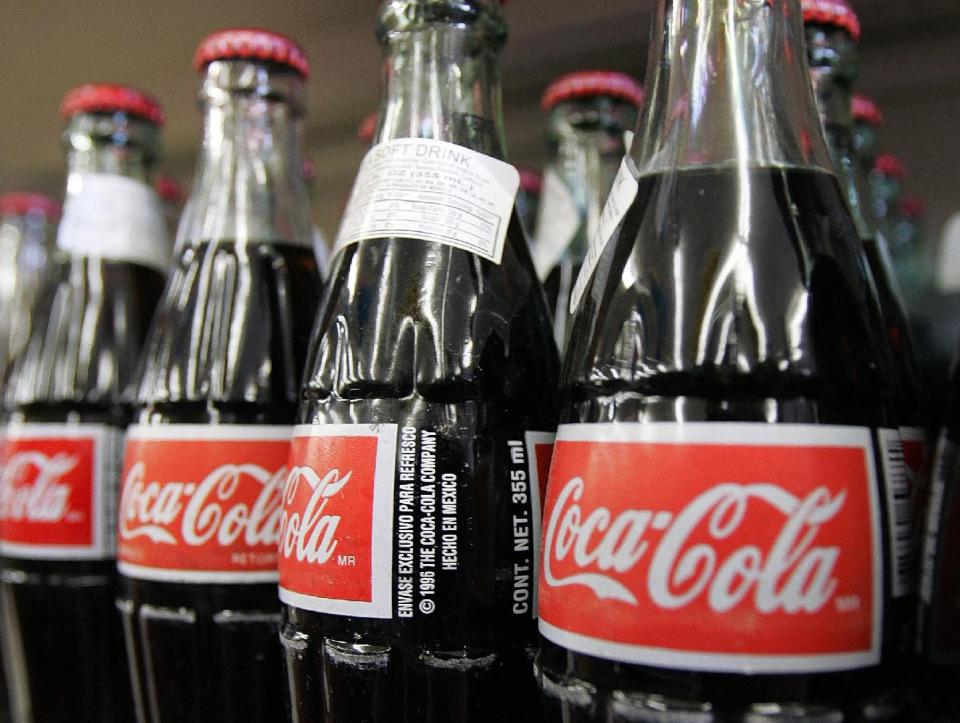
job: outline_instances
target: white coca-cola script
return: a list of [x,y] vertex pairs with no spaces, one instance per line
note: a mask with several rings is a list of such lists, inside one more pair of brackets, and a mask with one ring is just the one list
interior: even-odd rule
[[[174,545],[180,543],[198,547],[211,542],[223,547],[233,546],[241,537],[246,546],[276,545],[280,538],[280,524],[283,483],[286,477],[286,466],[272,472],[256,464],[227,464],[219,466],[198,482],[172,481],[147,481],[145,463],[139,462],[131,466],[124,482],[120,510],[120,537],[126,541],[145,536],[155,543]],[[252,503],[236,500],[238,489],[252,482],[262,487]],[[179,534],[175,531],[179,519]]]
[[[322,476],[308,466],[296,466],[290,470],[284,494],[284,509],[281,525],[282,535],[280,554],[284,557],[321,565],[331,558],[338,544],[336,533],[341,519],[339,515],[325,513],[331,497],[339,493],[349,482],[352,472],[341,475],[339,469],[331,469]],[[309,488],[309,497],[305,505],[297,498],[301,483],[305,481]],[[289,511],[302,508],[302,512]]]
[[63,481],[64,477],[77,466],[79,459],[75,456],[59,452],[51,456],[33,451],[15,453],[6,461],[0,481],[0,519],[6,520],[54,523],[64,520],[68,512],[71,489],[70,483]]
[[[757,612],[815,613],[826,605],[839,585],[834,572],[841,550],[835,546],[815,546],[818,529],[838,516],[846,499],[845,489],[832,496],[828,488],[820,485],[801,498],[771,483],[722,483],[702,492],[679,512],[627,508],[614,516],[607,507],[580,508],[585,483],[581,477],[573,477],[563,486],[546,527],[544,551],[544,578],[551,587],[578,585],[588,587],[598,598],[618,600],[636,607],[643,585],[651,602],[663,609],[682,608],[703,595],[712,612],[727,612],[749,597]],[[743,524],[752,505],[768,505],[783,515],[783,522],[767,550],[746,543],[731,550],[728,542],[722,556],[714,543],[757,534]],[[646,555],[649,560],[645,582],[628,575]],[[577,571],[558,575],[556,569],[570,570],[572,565]],[[658,531],[659,542],[650,542]]]

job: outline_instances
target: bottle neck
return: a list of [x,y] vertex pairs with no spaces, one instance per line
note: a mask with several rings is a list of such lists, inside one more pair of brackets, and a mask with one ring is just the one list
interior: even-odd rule
[[149,122],[119,114],[91,114],[75,114],[71,119],[64,133],[64,142],[67,152],[68,184],[67,192],[68,198],[73,190],[69,178],[80,174],[106,174],[122,176],[147,183],[151,180],[158,159],[159,143],[159,129]]
[[158,159],[160,128],[147,121],[122,114],[93,113],[73,115],[64,134],[68,163],[67,186],[63,211],[57,234],[57,248],[75,256],[138,264],[164,272],[169,263],[169,245],[160,202],[150,184]]
[[879,138],[876,128],[864,121],[856,121],[854,125],[853,140],[856,158],[863,174],[868,177],[879,153]]
[[258,63],[241,60],[212,62],[207,68],[200,93],[203,116],[203,140],[192,192],[182,216],[177,235],[177,246],[213,241],[272,243],[309,246],[312,238],[307,191],[301,175],[303,134],[302,109],[304,82],[294,71],[280,70]]
[[798,0],[658,0],[656,26],[665,30],[653,36],[651,56],[660,60],[649,64],[646,81],[647,101],[631,155],[641,175],[683,168],[717,166],[745,168],[756,167],[789,167],[831,169],[822,138],[804,58],[801,16]]
[[497,3],[479,0],[394,0],[385,4],[378,33],[385,48],[385,97],[374,143],[401,138],[426,138],[454,143],[500,159],[505,157],[498,53],[506,37],[506,30]]
[[575,204],[582,220],[579,231],[572,241],[567,252],[575,261],[580,261],[585,253],[590,229],[597,225],[607,196],[619,169],[625,152],[624,131],[633,128],[636,122],[637,112],[631,105],[608,98],[592,98],[559,104],[550,114],[550,140],[555,152],[549,168],[563,181]]
[[865,176],[855,159],[853,149],[853,134],[854,126],[852,112],[853,87],[858,73],[856,47],[854,40],[842,29],[809,24],[806,28],[806,43],[811,80],[823,129],[837,178],[846,196],[853,220],[862,239],[877,240],[877,226],[871,206],[871,197]]

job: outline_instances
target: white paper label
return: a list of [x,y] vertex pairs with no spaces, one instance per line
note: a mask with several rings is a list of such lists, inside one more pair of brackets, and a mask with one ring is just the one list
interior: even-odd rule
[[892,590],[894,597],[901,597],[909,593],[911,589],[913,554],[912,547],[911,501],[899,430],[894,429],[878,429],[883,467],[884,487],[886,498],[888,521],[888,536],[892,557]]
[[625,156],[609,193],[597,227],[591,236],[591,240],[578,277],[571,293],[570,306],[570,314],[574,313],[604,250],[638,194],[639,184],[632,170],[629,156]]
[[467,250],[499,264],[519,183],[519,173],[512,165],[456,144],[428,139],[407,138],[382,142],[369,150],[360,167],[336,240],[335,249],[363,240],[389,237],[412,238],[441,243]]
[[72,253],[140,264],[166,272],[171,264],[171,245],[168,237],[162,204],[155,192],[143,182],[119,175],[99,173],[72,174],[68,181],[68,194],[58,232],[57,243],[59,248]]
[[574,198],[567,184],[553,168],[547,168],[544,173],[543,182],[538,211],[535,238],[531,251],[534,264],[538,276],[542,281],[561,258],[578,231],[581,223],[581,216]]

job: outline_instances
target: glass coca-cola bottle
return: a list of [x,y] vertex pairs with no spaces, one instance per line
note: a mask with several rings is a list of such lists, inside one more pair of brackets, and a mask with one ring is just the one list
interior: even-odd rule
[[922,720],[946,723],[960,719],[960,688],[956,685],[960,677],[960,356],[955,356],[950,374],[946,419],[937,442],[928,503],[925,516],[920,576],[917,638],[922,667],[918,676],[918,699]]
[[625,154],[625,132],[633,130],[643,98],[642,88],[634,79],[623,73],[596,71],[581,71],[562,76],[549,85],[541,100],[541,108],[549,114],[549,136],[552,158],[545,170],[543,187],[532,254],[537,274],[543,279],[549,305],[553,315],[555,338],[561,350],[566,348],[572,317],[570,311],[570,294],[588,247],[591,230],[597,228],[602,209]]
[[42,194],[26,192],[10,192],[0,196],[0,388],[6,379],[14,360],[20,355],[29,338],[37,300],[44,283],[53,251],[56,223],[60,216],[60,204]]
[[223,30],[202,40],[193,61],[202,76],[203,142],[191,197],[179,228],[173,268],[149,333],[135,395],[135,422],[128,430],[120,494],[118,564],[122,576],[119,606],[123,613],[138,720],[153,722],[279,721],[285,711],[275,570],[282,492],[300,381],[320,285],[314,253],[297,126],[302,118],[307,59],[295,41],[264,30]]
[[925,237],[926,202],[914,193],[903,193],[898,200],[893,220],[891,247],[891,256],[902,280],[906,302],[912,309],[922,297],[931,291],[934,259],[931,248]]
[[0,487],[0,533],[2,537],[2,644],[15,718],[21,721],[129,721],[132,716],[120,619],[116,610],[115,513],[124,430],[130,419],[128,393],[148,323],[161,292],[170,252],[162,207],[149,182],[157,161],[163,113],[157,102],[138,90],[116,85],[84,85],[67,94],[60,109],[68,124],[63,136],[69,158],[66,197],[48,284],[41,294],[27,347],[14,366],[6,391],[8,416],[4,467]]
[[854,93],[851,107],[854,124],[853,141],[855,153],[855,158],[863,175],[868,177],[880,152],[879,129],[884,124],[884,116],[876,102],[870,97],[861,93]]
[[642,120],[608,200],[573,294],[576,316],[561,379],[561,418],[546,492],[539,594],[542,647],[537,666],[548,721],[890,721],[903,713],[901,656],[907,645],[909,611],[900,591],[908,582],[898,541],[903,532],[887,470],[902,471],[895,456],[881,453],[898,440],[892,366],[878,305],[863,252],[823,140],[806,64],[799,2],[795,0],[657,0]]
[[928,460],[923,402],[917,370],[913,338],[892,266],[888,244],[876,222],[867,178],[854,155],[853,86],[860,70],[857,46],[860,34],[859,18],[846,0],[802,0],[809,65],[822,125],[837,177],[846,196],[876,288],[896,372],[901,440],[907,487],[899,492],[917,501],[925,484]]
[[[876,218],[882,234],[890,241],[892,255],[898,251],[895,227],[897,220],[899,202],[902,196],[904,183],[909,172],[902,159],[891,153],[882,153],[876,156],[868,177]],[[899,270],[895,268],[899,278],[902,282]]]
[[530,668],[536,636],[534,586],[541,481],[545,480],[556,416],[557,356],[545,303],[515,211],[518,171],[505,162],[497,60],[507,33],[499,2],[488,0],[393,0],[381,4],[378,35],[385,48],[386,95],[375,143],[363,160],[338,234],[330,280],[314,331],[285,496],[280,551],[280,596],[285,605],[282,633],[294,721],[480,721],[531,720],[536,698]]

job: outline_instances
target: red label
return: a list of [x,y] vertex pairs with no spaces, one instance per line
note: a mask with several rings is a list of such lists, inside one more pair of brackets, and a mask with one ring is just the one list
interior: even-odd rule
[[901,438],[904,464],[906,468],[908,482],[911,495],[916,494],[919,482],[926,471],[928,462],[928,449],[924,430],[912,427],[901,427],[899,431]]
[[101,425],[26,424],[10,426],[5,433],[3,472],[0,478],[0,534],[4,555],[42,559],[94,559],[111,557],[112,533],[108,517],[116,471],[115,457],[119,446],[120,432]]
[[279,566],[281,600],[293,606],[322,612],[384,618],[391,616],[391,590],[394,474],[397,427],[391,424],[375,426],[359,425],[305,425],[296,428],[291,447],[289,475],[284,493]]
[[[541,512],[546,493],[547,484],[554,446],[555,435],[551,433],[532,431],[528,431],[525,435],[530,465],[531,489],[537,493],[531,497],[531,505],[533,516],[533,549],[536,555],[535,564],[539,565],[540,540],[542,521]],[[538,612],[538,589],[534,585],[533,594],[533,603],[531,611],[533,617],[537,617]]]
[[541,629],[545,636],[570,649],[610,659],[667,667],[733,672],[821,671],[861,667],[879,662],[882,574],[877,488],[869,429],[863,428],[733,423],[665,424],[565,424],[558,433],[545,506],[540,592]]
[[275,580],[283,487],[286,478],[291,428],[270,426],[169,424],[132,426],[127,433],[118,528],[120,572],[130,577],[187,582],[255,582]]

